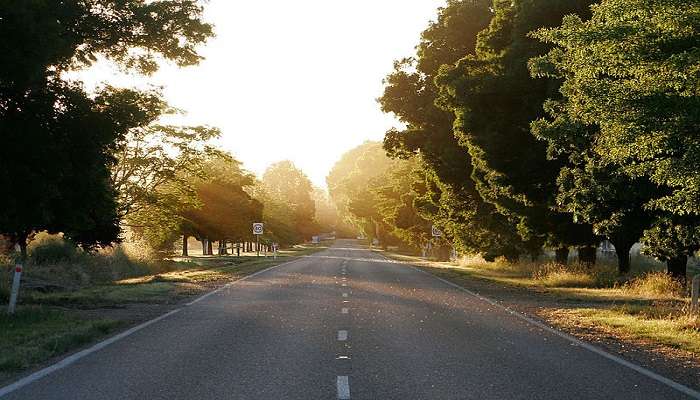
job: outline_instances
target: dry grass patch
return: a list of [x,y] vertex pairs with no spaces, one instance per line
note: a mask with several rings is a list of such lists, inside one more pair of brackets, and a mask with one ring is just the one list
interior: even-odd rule
[[[645,307],[625,305],[608,309],[587,308],[570,310],[570,314],[581,321],[611,329],[616,332],[632,338],[649,340],[700,355],[700,318],[696,315],[692,315],[677,308],[672,309],[657,306]],[[665,312],[671,312],[671,314],[661,315]]]
[[622,287],[623,291],[630,294],[652,298],[679,298],[684,296],[686,291],[685,287],[680,282],[663,272],[651,272],[633,279]]

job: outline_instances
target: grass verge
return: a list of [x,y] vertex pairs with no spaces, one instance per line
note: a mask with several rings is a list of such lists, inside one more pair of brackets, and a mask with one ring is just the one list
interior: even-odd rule
[[69,312],[43,307],[21,307],[16,314],[11,316],[4,312],[0,313],[0,326],[3,333],[3,339],[0,343],[0,372],[17,372],[72,349],[89,343],[112,332],[123,324],[119,322],[107,319],[91,320],[84,320],[74,316]]

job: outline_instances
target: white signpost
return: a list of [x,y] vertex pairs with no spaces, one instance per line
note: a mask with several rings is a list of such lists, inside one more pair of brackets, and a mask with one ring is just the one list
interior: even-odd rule
[[259,239],[260,235],[263,235],[264,231],[264,227],[263,223],[253,223],[253,233],[256,237],[256,250],[258,258],[260,253],[259,248]]
[[13,315],[15,312],[16,305],[19,292],[21,276],[23,271],[22,265],[18,263],[15,267],[14,277],[11,289],[10,302],[9,300],[8,313]]
[[437,227],[433,225],[431,229],[432,236],[435,237],[442,237],[443,235],[443,233]]

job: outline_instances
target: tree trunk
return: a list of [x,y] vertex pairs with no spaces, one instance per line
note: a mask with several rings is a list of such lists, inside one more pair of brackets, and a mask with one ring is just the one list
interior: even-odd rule
[[578,248],[578,259],[581,264],[591,267],[591,266],[595,265],[597,256],[597,248],[594,246],[583,246]]
[[218,254],[221,255],[225,255],[227,254],[227,250],[226,248],[227,244],[226,240],[219,240],[219,249]]
[[207,240],[207,254],[209,255],[213,255],[213,241],[209,240]]
[[568,263],[569,248],[565,246],[563,247],[557,248],[555,251],[555,263],[561,265],[567,265]]
[[20,252],[21,260],[22,263],[26,263],[27,257],[28,256],[27,249],[28,246],[26,236],[25,238],[21,238],[18,244],[20,248]]
[[684,255],[684,256],[675,257],[667,260],[667,271],[673,278],[685,283],[686,279],[686,270],[688,257]]
[[182,256],[187,257],[188,255],[188,237],[187,235],[183,235],[182,248]]
[[208,243],[208,239],[201,239],[202,253],[202,255],[207,255]]
[[516,264],[519,260],[521,255],[517,252],[506,252],[503,256],[508,263],[511,264]]
[[630,253],[633,243],[622,242],[614,241],[616,242],[611,241],[611,242],[615,248],[615,250],[618,262],[618,273],[621,275],[625,274],[629,272],[631,267]]

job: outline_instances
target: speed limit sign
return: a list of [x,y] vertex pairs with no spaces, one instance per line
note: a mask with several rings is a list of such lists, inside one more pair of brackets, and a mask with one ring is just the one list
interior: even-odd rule
[[253,234],[256,235],[262,235],[264,231],[263,228],[263,223],[253,223]]

